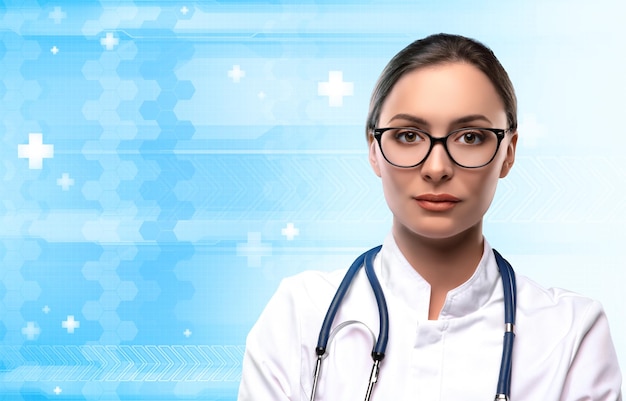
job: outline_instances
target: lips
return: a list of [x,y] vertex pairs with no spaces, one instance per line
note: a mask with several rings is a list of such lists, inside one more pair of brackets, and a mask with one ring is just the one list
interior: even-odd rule
[[458,202],[461,200],[449,194],[425,194],[417,197],[415,199],[419,201],[421,200],[425,201],[434,202]]
[[419,206],[426,210],[436,212],[440,212],[449,210],[455,207],[461,200],[452,195],[448,194],[424,194],[414,198],[417,202]]

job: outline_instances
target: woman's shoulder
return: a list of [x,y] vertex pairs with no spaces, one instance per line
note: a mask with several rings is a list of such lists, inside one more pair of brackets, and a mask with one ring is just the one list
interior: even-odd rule
[[586,326],[592,325],[600,317],[604,315],[604,310],[600,302],[592,298],[576,292],[561,288],[555,287],[548,288],[523,275],[517,275],[517,285],[518,289],[517,302],[518,315],[522,319],[544,320],[546,324],[552,325],[557,322],[565,327]]
[[279,328],[283,330],[288,326],[295,328],[312,320],[316,321],[323,316],[323,312],[328,306],[343,275],[341,271],[332,272],[314,271],[304,271],[294,275],[283,278],[263,310],[257,322],[253,331],[271,332]]
[[340,269],[331,271],[313,270],[306,270],[284,278],[283,277],[281,285],[292,287],[318,285],[324,285],[337,286],[343,278],[346,273],[347,269]]
[[282,294],[296,300],[303,300],[315,302],[320,299],[326,299],[333,296],[346,273],[346,269],[339,269],[341,270],[328,271],[307,270],[282,279],[276,294]]
[[[537,376],[552,377],[552,382],[542,382],[547,386],[559,386],[563,388],[563,394],[569,394],[566,399],[593,399],[614,400],[618,399],[621,377],[606,315],[600,302],[578,293],[560,288],[546,288],[526,277],[518,275],[518,292],[516,320],[516,348],[524,351],[515,353],[514,362],[518,370],[535,372]],[[525,387],[516,390],[520,392],[529,390]]]
[[535,302],[531,303],[543,307],[555,304],[570,304],[582,306],[597,302],[589,297],[571,290],[557,287],[547,287],[542,285],[530,278],[524,275],[516,274],[516,278],[519,296],[532,298]]

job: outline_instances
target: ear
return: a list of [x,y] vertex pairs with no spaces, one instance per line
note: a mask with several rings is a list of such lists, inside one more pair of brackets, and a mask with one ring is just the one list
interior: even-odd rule
[[378,159],[377,150],[378,146],[376,140],[372,137],[374,136],[370,136],[369,143],[369,161],[372,168],[375,174],[379,177],[381,177],[381,173],[379,164],[378,163]]
[[512,135],[506,151],[506,156],[502,166],[500,174],[500,178],[506,177],[510,171],[514,163],[515,159],[516,146],[518,138],[518,134],[516,130]]

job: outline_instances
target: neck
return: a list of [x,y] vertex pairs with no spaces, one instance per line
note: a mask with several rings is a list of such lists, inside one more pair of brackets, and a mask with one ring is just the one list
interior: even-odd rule
[[446,238],[428,238],[420,236],[400,225],[394,223],[393,232],[394,238],[400,250],[411,265],[431,286],[431,293],[429,315],[429,320],[437,319],[445,301],[448,292],[466,282],[474,273],[483,253],[482,222],[475,226],[452,237]]

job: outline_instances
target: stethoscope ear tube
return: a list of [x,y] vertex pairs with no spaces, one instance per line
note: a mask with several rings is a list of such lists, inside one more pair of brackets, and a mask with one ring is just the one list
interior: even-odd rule
[[380,247],[376,247],[367,253],[365,259],[365,271],[377,302],[379,318],[379,335],[372,353],[372,357],[374,361],[380,361],[384,358],[388,340],[389,324],[389,319],[387,306],[383,291],[374,271],[373,264],[374,257],[379,251]]
[[[325,355],[334,319],[344,297],[347,292],[354,277],[360,268],[365,264],[367,273],[369,263],[371,269],[374,256],[379,252],[382,246],[378,246],[366,252],[357,258],[350,267],[339,286],[337,291],[330,305],[321,328],[316,349],[317,357],[310,400],[313,401],[316,394],[323,356]],[[374,288],[374,292],[378,303],[379,311],[381,318],[381,332],[372,352],[372,358],[374,358],[374,366],[369,380],[366,401],[370,399],[371,394],[373,387],[377,380],[379,366],[379,362],[383,359],[388,335],[388,320],[386,302],[382,293],[382,289],[372,269],[373,282],[369,272],[367,274],[370,282]],[[381,302],[380,298],[382,298],[382,305],[384,305],[384,318],[381,312]],[[383,336],[383,322],[385,323]],[[381,337],[385,339],[382,342]]]
[[514,271],[509,263],[494,249],[493,251],[500,270],[503,285],[505,313],[505,328],[502,358],[500,371],[497,388],[496,400],[509,400],[510,392],[512,369],[512,359],[513,347],[515,336],[515,325],[516,299],[516,283]]
[[354,277],[364,263],[366,256],[371,254],[375,255],[380,250],[382,246],[378,246],[363,254],[356,259],[350,267],[339,286],[327,312],[321,328],[316,349],[316,353],[319,357],[325,354],[333,321],[344,297],[347,292]]

